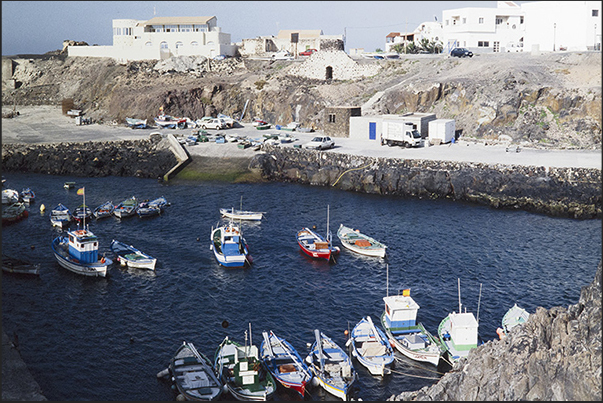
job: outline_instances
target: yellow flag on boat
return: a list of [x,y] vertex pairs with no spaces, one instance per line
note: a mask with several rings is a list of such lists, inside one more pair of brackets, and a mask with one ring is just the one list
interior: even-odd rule
[[405,296],[410,296],[410,289],[404,289],[402,295]]
[[77,190],[77,195],[84,195],[84,188],[81,188]]

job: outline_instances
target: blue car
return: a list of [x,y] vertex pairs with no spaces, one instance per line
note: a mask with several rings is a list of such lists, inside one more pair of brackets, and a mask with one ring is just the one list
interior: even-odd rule
[[473,53],[467,49],[465,48],[455,48],[450,52],[450,56],[455,57],[460,57],[458,58],[467,57],[472,57],[473,55]]

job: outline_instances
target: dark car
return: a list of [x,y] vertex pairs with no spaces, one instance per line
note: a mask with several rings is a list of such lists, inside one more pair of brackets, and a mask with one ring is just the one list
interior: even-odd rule
[[472,57],[473,55],[473,53],[467,49],[465,48],[455,48],[450,52],[450,56],[457,57]]

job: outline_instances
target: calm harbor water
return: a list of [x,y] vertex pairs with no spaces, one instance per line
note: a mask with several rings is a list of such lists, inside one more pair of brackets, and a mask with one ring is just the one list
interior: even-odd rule
[[[414,200],[344,192],[336,189],[278,183],[244,184],[181,182],[162,184],[154,180],[131,178],[81,178],[5,173],[6,186],[19,191],[29,186],[38,194],[27,219],[2,228],[2,252],[41,264],[39,279],[2,273],[2,326],[11,339],[17,334],[22,356],[48,400],[173,400],[175,396],[168,384],[156,378],[183,340],[191,341],[212,360],[217,346],[226,335],[244,344],[244,333],[251,322],[253,343],[260,346],[262,330],[271,330],[290,341],[304,358],[316,327],[343,346],[346,340],[344,331],[368,314],[377,322],[383,310],[383,297],[409,287],[420,308],[417,318],[434,334],[439,323],[451,310],[458,310],[457,279],[460,279],[462,305],[478,316],[480,337],[485,341],[497,339],[496,330],[505,312],[515,303],[533,313],[537,307],[565,306],[578,303],[581,287],[592,282],[601,254],[601,220],[558,219],[519,211],[505,211],[447,201]],[[171,204],[162,216],[145,219],[134,217],[121,220],[113,217],[90,223],[90,229],[99,237],[100,251],[109,254],[112,238],[131,244],[159,259],[155,272],[123,268],[114,263],[107,278],[85,278],[61,268],[53,258],[50,243],[60,230],[50,226],[49,210],[60,202],[73,209],[84,201],[75,192],[78,187],[86,188],[86,204],[94,207],[109,199],[116,204],[132,195],[145,200],[164,195]],[[301,227],[314,226],[323,235],[327,228],[327,205],[335,244],[341,246],[335,234],[341,222],[388,244],[388,259],[362,257],[342,248],[335,264],[312,260],[301,253],[294,236]],[[268,212],[260,223],[241,223],[255,263],[249,269],[224,269],[217,264],[209,248],[210,231],[220,220],[219,207],[239,207],[242,196],[244,209]],[[371,375],[356,362],[359,378],[352,393],[355,399],[384,400],[395,394],[433,384],[440,376],[433,367],[410,361],[399,355],[394,373],[382,379]],[[310,389],[309,400],[337,400],[318,387]],[[292,400],[296,397],[279,390],[276,400]],[[64,190],[64,181],[76,181],[76,189]],[[45,214],[38,209],[45,204]]]

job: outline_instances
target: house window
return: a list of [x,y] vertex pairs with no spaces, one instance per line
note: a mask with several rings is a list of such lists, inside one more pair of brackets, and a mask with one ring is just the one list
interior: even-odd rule
[[478,41],[478,47],[489,47],[489,41]]
[[329,123],[335,123],[335,116],[337,115],[333,114],[329,114],[328,119]]
[[165,32],[178,32],[178,27],[175,25],[166,25],[165,28]]
[[466,20],[465,16],[462,20],[462,23],[465,24],[466,24]]
[[520,24],[523,24],[524,22],[524,18],[522,15],[520,18]]
[[194,42],[191,42],[191,46],[194,47],[198,47],[199,45],[200,44],[196,41],[192,41]]
[[163,49],[168,49],[168,45],[167,42],[163,41],[162,43],[161,41],[160,48]]
[[484,22],[484,18],[482,17],[480,17],[478,21],[480,23],[478,24],[483,24]]
[[193,31],[196,32],[207,32],[208,30],[207,25],[203,24],[204,25],[193,25]]
[[188,24],[190,25],[181,25],[179,28],[181,33],[182,32],[191,32],[192,30],[192,25]]
[[597,17],[599,14],[599,10],[595,9],[592,10],[592,15],[593,17]]
[[179,41],[177,42],[176,43],[176,49],[178,49],[182,47],[183,47],[183,43]]
[[145,43],[145,46],[149,47],[152,46],[152,42],[150,41],[149,41]]
[[494,53],[498,53],[500,50],[500,43],[498,41],[494,41],[496,42],[493,42],[493,51]]
[[450,25],[449,24],[449,20],[446,20],[445,23],[446,26]]
[[502,24],[503,22],[502,18],[496,18],[495,24],[498,25]]
[[151,28],[151,32],[164,32],[163,27],[164,26],[152,26]]

